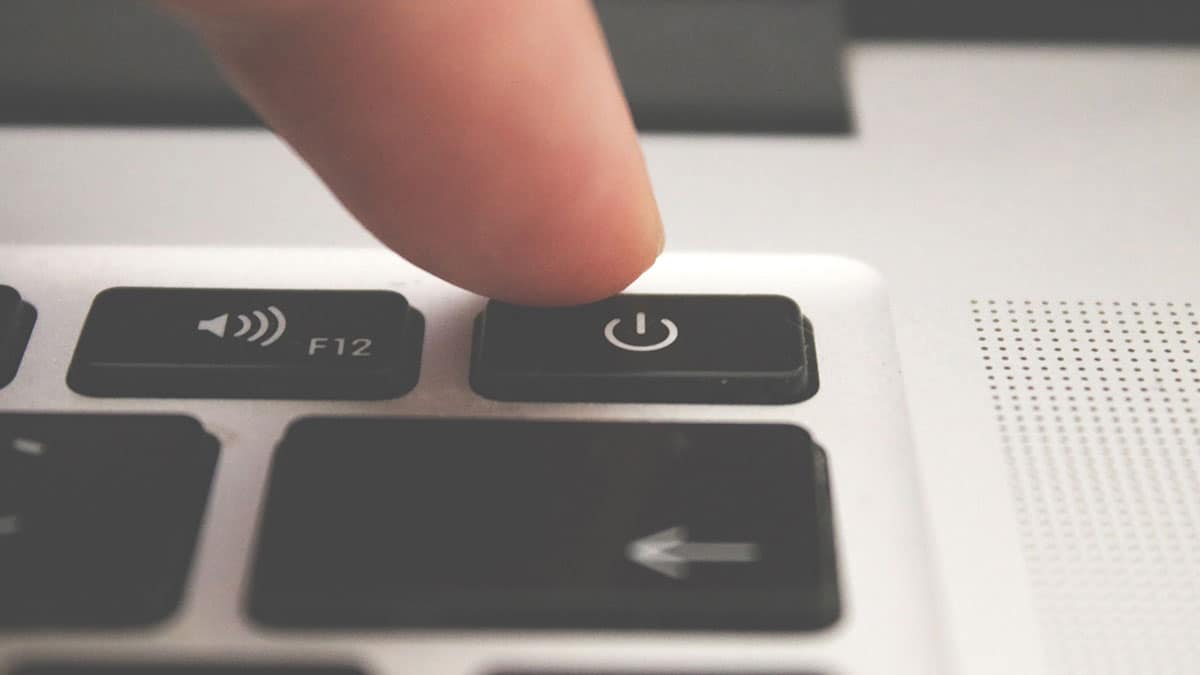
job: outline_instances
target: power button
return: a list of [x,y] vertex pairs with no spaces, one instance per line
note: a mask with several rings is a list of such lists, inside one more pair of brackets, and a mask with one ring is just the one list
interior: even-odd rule
[[614,318],[605,325],[604,334],[607,341],[615,347],[628,351],[641,352],[657,351],[668,347],[674,343],[678,337],[678,329],[676,324],[669,319],[665,318],[659,320],[666,332],[662,339],[646,344],[639,339],[647,333],[645,312],[637,312],[635,320],[636,333],[639,337],[638,343],[628,342],[617,336],[617,328],[623,320],[619,318]]
[[477,320],[471,372],[472,386],[483,396],[501,400],[548,401],[744,403],[764,404],[797,402],[814,395],[818,383],[811,325],[791,298],[771,295],[620,295],[594,304],[565,308],[532,308],[491,301]]

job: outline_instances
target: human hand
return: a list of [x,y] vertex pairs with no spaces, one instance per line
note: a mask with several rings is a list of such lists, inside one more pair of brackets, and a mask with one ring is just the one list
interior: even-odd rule
[[662,228],[632,121],[589,0],[160,0],[198,31],[234,84],[267,123],[310,164],[352,214],[385,243],[412,262],[453,283],[487,296],[525,304],[571,304],[595,300],[619,292],[651,264],[662,248]]

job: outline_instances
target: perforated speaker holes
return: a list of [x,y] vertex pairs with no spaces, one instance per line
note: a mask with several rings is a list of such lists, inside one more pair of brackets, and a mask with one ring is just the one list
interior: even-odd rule
[[1011,479],[1024,550],[1052,672],[1095,675],[1103,673],[1200,673],[1200,320],[1200,314],[1192,303],[1017,300],[972,300],[972,316]]

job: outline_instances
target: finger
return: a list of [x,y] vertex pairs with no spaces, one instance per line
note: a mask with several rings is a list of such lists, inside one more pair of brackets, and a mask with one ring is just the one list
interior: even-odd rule
[[268,123],[306,159],[351,212],[379,238],[414,263],[458,285],[491,297],[532,304],[569,304],[597,299],[620,291],[648,267],[661,249],[662,230],[636,134],[591,5],[587,0],[439,0],[431,2],[300,0],[173,0],[167,3],[195,24],[237,86]]

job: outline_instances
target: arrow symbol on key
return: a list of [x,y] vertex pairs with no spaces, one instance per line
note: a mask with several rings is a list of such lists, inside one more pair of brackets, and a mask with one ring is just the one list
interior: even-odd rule
[[36,440],[25,438],[16,438],[12,440],[12,450],[29,455],[38,456],[44,454],[46,447],[44,443]]
[[759,561],[759,550],[756,544],[748,542],[689,542],[687,530],[682,527],[672,527],[632,542],[627,546],[626,555],[630,561],[669,577],[681,580],[687,578],[691,563],[749,563]]

